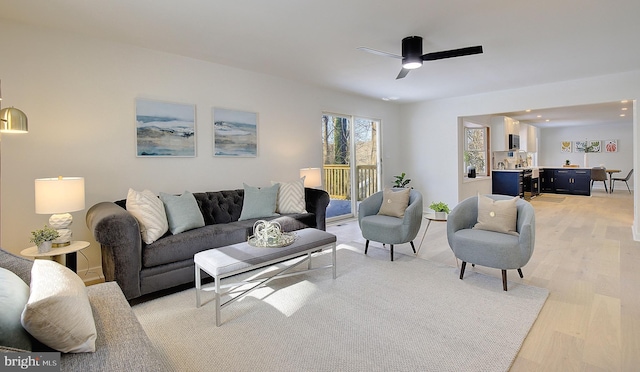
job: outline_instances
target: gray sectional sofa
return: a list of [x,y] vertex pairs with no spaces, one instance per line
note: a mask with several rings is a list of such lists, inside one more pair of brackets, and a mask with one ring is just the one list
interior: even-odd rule
[[[246,241],[257,219],[239,221],[243,205],[244,189],[211,192],[193,193],[204,219],[205,226],[173,235],[169,233],[150,244],[146,244],[141,238],[141,233],[137,220],[126,209],[126,201],[102,202],[91,207],[86,214],[86,222],[95,239],[101,246],[103,271],[106,281],[117,281],[128,301],[146,294],[188,283],[194,282],[194,255],[201,251]],[[306,213],[282,215],[263,219],[279,221],[284,231],[288,232],[308,228],[326,229],[326,209],[330,200],[328,193],[322,190],[305,188]]]
[[[164,364],[164,360],[152,344],[116,283],[102,283],[87,287],[87,293],[92,310],[97,333],[96,344],[96,351],[92,353],[62,353],[60,360],[60,371],[165,371],[172,370]],[[12,271],[28,285],[30,284],[31,268],[33,261],[19,257],[0,249],[0,267]],[[33,339],[34,346],[31,350],[19,349],[0,345],[0,352],[52,351]]]

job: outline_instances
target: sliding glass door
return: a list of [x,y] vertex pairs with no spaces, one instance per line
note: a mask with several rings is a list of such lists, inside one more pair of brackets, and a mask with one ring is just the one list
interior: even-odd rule
[[331,202],[327,211],[327,219],[351,217],[357,213],[357,203],[380,189],[379,134],[380,121],[376,120],[328,113],[322,115],[323,157],[324,189],[330,194]]

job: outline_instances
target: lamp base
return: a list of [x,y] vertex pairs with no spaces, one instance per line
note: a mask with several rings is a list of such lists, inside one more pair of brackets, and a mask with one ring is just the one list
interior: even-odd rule
[[72,223],[73,219],[70,213],[63,213],[61,214],[53,214],[49,219],[49,224],[52,228],[56,229],[59,234],[59,237],[53,241],[53,247],[62,247],[70,245],[72,235],[72,231],[68,228]]

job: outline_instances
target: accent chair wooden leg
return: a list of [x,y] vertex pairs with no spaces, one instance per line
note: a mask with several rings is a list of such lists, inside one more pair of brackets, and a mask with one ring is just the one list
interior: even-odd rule
[[414,255],[415,254],[417,254],[413,241],[410,242]]
[[366,240],[364,254],[365,252],[365,256],[367,253],[369,244],[369,240]]
[[392,244],[390,244],[390,251],[391,257],[391,261],[394,261],[394,245]]
[[523,278],[523,274],[521,269],[520,268],[518,269],[517,270],[519,274],[520,278]]
[[466,266],[466,262],[464,261],[462,261],[462,263],[460,271],[460,277],[459,277],[461,281],[463,278],[464,273]]
[[505,291],[507,291],[507,274],[506,270],[500,270],[502,271],[502,275],[503,289]]

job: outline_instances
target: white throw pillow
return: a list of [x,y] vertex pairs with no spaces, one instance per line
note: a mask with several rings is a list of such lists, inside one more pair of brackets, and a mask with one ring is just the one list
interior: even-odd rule
[[30,296],[21,316],[21,322],[24,328],[34,337],[46,345],[56,350],[67,353],[95,352],[96,329],[91,307],[84,283],[77,274],[56,262],[48,260],[35,259],[31,273]]
[[162,201],[154,193],[149,190],[137,191],[130,188],[126,200],[126,209],[138,220],[140,227],[142,240],[147,244],[150,244],[161,237],[167,232],[169,227],[164,205]]
[[271,181],[272,185],[280,183],[280,186],[277,199],[276,212],[285,214],[292,213],[307,213],[306,209],[304,181],[305,177],[300,178],[302,179],[290,182],[279,182]]
[[517,209],[516,202],[520,198],[516,197],[506,200],[495,200],[483,195],[478,195],[478,212],[477,223],[472,228],[492,231],[514,235],[519,235],[516,230],[517,226]]

